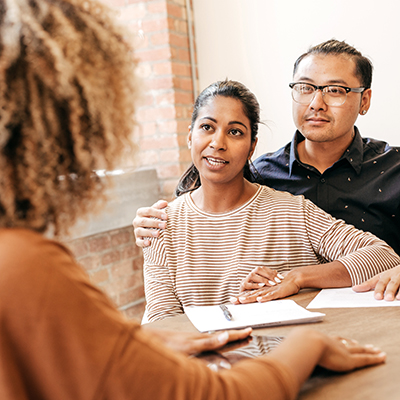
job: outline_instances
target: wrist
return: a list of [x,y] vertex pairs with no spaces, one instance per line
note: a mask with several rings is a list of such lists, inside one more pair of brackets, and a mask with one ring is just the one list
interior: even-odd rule
[[285,276],[286,280],[288,278],[298,287],[299,291],[308,286],[305,286],[305,279],[304,274],[301,267],[296,269],[294,269],[288,272]]

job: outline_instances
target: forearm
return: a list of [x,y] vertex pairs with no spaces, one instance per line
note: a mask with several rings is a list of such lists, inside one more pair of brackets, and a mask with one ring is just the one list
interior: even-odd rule
[[337,261],[333,261],[333,262],[296,268],[286,274],[285,279],[293,279],[299,289],[308,288],[316,288],[347,287],[351,286],[352,282],[349,272],[341,262]]
[[326,337],[317,331],[305,328],[294,328],[283,342],[268,355],[269,358],[283,365],[291,379],[292,385],[295,385],[295,392],[298,392],[303,384],[309,377],[321,358],[326,346],[324,339]]

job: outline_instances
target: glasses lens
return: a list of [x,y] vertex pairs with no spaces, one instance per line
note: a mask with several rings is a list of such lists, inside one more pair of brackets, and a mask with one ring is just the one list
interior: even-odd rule
[[314,94],[315,90],[313,86],[303,83],[298,83],[293,86],[292,91],[292,96],[294,101],[301,104],[308,104],[312,101]]
[[336,106],[342,105],[345,102],[347,94],[345,89],[341,87],[337,86],[329,86],[324,88],[323,93],[324,91],[324,100],[327,105]]

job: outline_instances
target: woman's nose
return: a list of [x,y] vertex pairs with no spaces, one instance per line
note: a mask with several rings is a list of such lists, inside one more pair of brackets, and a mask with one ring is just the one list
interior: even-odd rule
[[222,150],[226,149],[226,138],[223,132],[221,131],[216,131],[213,135],[210,142],[210,147],[214,148],[212,149]]

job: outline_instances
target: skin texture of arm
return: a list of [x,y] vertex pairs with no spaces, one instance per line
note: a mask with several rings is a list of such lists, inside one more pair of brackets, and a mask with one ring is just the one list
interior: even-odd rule
[[[235,304],[243,303],[262,302],[287,297],[297,293],[304,288],[318,288],[341,287],[346,287],[351,286],[351,278],[346,268],[338,260],[330,263],[319,265],[308,266],[295,269],[286,273],[283,273],[284,277],[279,284],[272,286],[266,286],[259,289],[252,290],[253,284],[249,283],[250,289],[247,289],[247,281],[242,283],[243,291],[236,297],[231,298],[231,302]],[[253,282],[264,282],[267,280],[261,274],[252,277]]]

